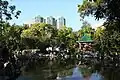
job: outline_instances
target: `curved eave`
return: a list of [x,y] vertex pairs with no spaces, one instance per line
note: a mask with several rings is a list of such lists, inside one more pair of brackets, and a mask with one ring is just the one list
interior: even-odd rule
[[77,41],[75,42],[82,43],[91,43],[95,41],[91,40],[89,41]]

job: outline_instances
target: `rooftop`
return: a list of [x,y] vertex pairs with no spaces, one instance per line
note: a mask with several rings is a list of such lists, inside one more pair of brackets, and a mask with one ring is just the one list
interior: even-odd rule
[[92,38],[91,37],[91,36],[86,33],[85,32],[84,36],[82,36],[80,41],[76,41],[79,42],[93,42]]

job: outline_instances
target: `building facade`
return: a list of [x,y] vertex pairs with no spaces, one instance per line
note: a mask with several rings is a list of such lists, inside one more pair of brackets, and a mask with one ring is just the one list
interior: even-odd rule
[[54,17],[50,16],[51,17],[47,17],[46,22],[48,24],[50,24],[54,26],[57,26],[57,21]]
[[40,16],[36,16],[35,19],[35,23],[45,23],[46,20],[42,17]]
[[57,19],[51,16],[50,16],[46,18],[42,17],[39,15],[37,16],[29,22],[25,23],[25,25],[30,27],[32,24],[39,23],[43,23],[50,24],[59,29],[65,26],[66,25],[66,21],[64,17],[60,17]]
[[66,25],[66,21],[64,17],[60,17],[59,19],[58,17],[58,29],[59,29],[65,26]]

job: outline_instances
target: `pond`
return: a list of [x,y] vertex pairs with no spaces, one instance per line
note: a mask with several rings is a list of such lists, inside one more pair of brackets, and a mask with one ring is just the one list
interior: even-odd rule
[[[60,58],[62,59],[54,59],[54,57],[51,61],[49,58],[41,58],[40,60],[36,62],[32,62],[27,65],[27,67],[25,67],[22,73],[22,75],[16,80],[86,80],[82,78],[89,78],[87,77],[92,78],[89,80],[99,80],[101,79],[97,79],[93,76],[97,74],[98,73],[90,74],[92,73],[92,69],[87,67],[83,66],[76,67],[76,64],[79,60],[72,58],[64,59]],[[93,78],[95,79],[92,79]]]

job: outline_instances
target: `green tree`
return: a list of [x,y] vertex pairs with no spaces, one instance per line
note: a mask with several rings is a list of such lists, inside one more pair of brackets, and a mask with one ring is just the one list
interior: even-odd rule
[[101,40],[104,34],[104,29],[101,25],[100,27],[97,27],[97,28],[94,35],[95,45],[97,46],[93,47],[98,51],[100,51],[99,48],[100,50],[100,45],[102,48],[101,44],[102,46],[102,41]]
[[[11,37],[7,35],[10,35],[11,33],[7,34],[8,33],[8,28],[12,27],[9,25],[9,23],[6,23],[6,21],[11,20],[14,15],[14,17],[18,18],[19,15],[20,15],[21,11],[18,10],[17,12],[16,7],[15,5],[10,5],[9,1],[8,0],[0,0],[0,42],[3,43],[2,41],[6,42],[5,41],[7,42],[6,39],[7,39],[7,37]],[[4,43],[4,45],[8,45],[8,44]],[[7,37],[5,37],[6,35]],[[7,27],[9,27],[7,28]],[[14,31],[14,30],[13,30]],[[8,47],[8,46],[7,46]]]
[[116,29],[115,28],[119,30],[118,28],[120,27],[116,26],[113,26],[115,27],[109,26],[114,23],[114,24],[119,22],[120,18],[120,14],[119,16],[120,11],[119,8],[120,5],[119,2],[120,4],[119,0],[93,0],[93,2],[92,2],[89,0],[83,0],[83,4],[82,5],[78,5],[78,11],[82,17],[83,18],[86,16],[93,15],[97,20],[102,19],[106,19],[106,20],[105,24],[107,25],[103,25],[107,28],[105,29],[111,29],[109,28],[114,29],[112,28]]
[[[118,37],[119,39],[119,35],[120,27],[119,29],[120,20],[120,16],[118,14],[120,13],[119,9],[118,9],[120,4],[119,4],[120,2],[118,0],[114,1],[116,0],[109,0],[111,1],[107,0],[94,0],[93,2],[86,0],[84,0],[82,5],[79,5],[78,7],[78,11],[80,14],[81,15],[84,17],[85,16],[94,15],[95,18],[99,20],[101,18],[105,18],[106,20],[106,21],[103,26],[105,27],[104,34],[101,39],[102,40],[100,41],[104,41],[104,44],[101,44],[100,47],[102,48],[101,45],[102,45],[107,48],[102,49],[103,51],[104,52],[106,52],[106,49],[108,52],[106,53],[110,52],[111,52],[112,49],[107,49],[110,48],[110,46],[114,46],[118,44],[114,44],[114,45],[109,42],[112,42],[113,44],[115,39],[116,42],[114,43],[117,43],[119,42]],[[119,48],[115,48],[118,49],[115,51],[119,51]],[[111,36],[113,36],[112,40],[111,37]],[[115,38],[113,37],[118,36]],[[116,35],[114,34],[116,33]],[[102,43],[103,43],[103,42],[100,42]],[[107,44],[108,46],[106,46]],[[114,32],[115,30],[115,33]]]
[[[119,60],[115,58],[117,57],[116,56],[120,53],[119,43],[120,41],[119,37],[120,39],[120,30],[119,26],[120,22],[120,1],[118,0],[94,0],[93,2],[86,0],[84,0],[82,5],[78,5],[78,12],[79,12],[81,17],[84,18],[86,16],[93,15],[97,20],[102,19],[106,19],[106,20],[103,26],[105,27],[104,31],[97,41],[96,46],[98,46],[98,49],[97,49],[103,56],[102,61],[106,61],[108,65],[109,64],[111,63],[109,63],[110,61],[104,60],[104,55],[106,55],[114,59],[112,61],[111,59],[112,64],[107,66],[108,67],[106,71],[105,69],[103,72],[107,73],[103,75],[107,75],[108,80],[117,80],[119,77],[119,75],[113,75],[115,74],[119,74],[119,71],[120,67],[117,66]],[[115,70],[115,72],[113,71],[111,70]]]
[[[110,51],[114,49],[110,49],[113,48],[109,46],[114,46],[117,45],[115,46],[119,45],[116,43],[119,43],[119,33],[120,29],[119,26],[120,22],[119,19],[120,21],[120,16],[118,14],[120,13],[119,9],[116,8],[119,8],[119,4],[120,5],[118,0],[117,1],[113,0],[97,0],[92,2],[87,0],[84,0],[82,5],[80,5],[78,6],[78,10],[82,16],[87,16],[91,15],[89,14],[94,15],[95,18],[99,20],[101,18],[105,18],[106,20],[106,21],[103,26],[105,27],[104,34],[101,39],[102,42],[98,41],[101,43],[102,43],[99,47],[102,48],[104,47],[105,48],[101,50],[104,52],[108,52],[106,53],[112,52]],[[120,48],[116,47],[116,51],[119,51],[119,49]],[[113,38],[111,37],[112,35],[113,37]],[[114,37],[117,36],[116,38]],[[115,30],[115,34],[114,32]],[[102,45],[103,45],[102,47],[101,45]],[[106,46],[107,44],[108,46]],[[114,42],[115,41],[117,42]],[[111,42],[113,43],[110,43]]]
[[78,40],[80,40],[82,36],[84,36],[85,33],[87,33],[91,36],[92,40],[94,37],[94,33],[95,31],[87,21],[83,21],[83,24],[81,28],[78,32]]
[[12,18],[12,16],[16,17],[17,19],[20,14],[22,12],[18,10],[17,12],[16,7],[15,5],[10,5],[9,1],[5,0],[0,0],[0,27],[1,25],[0,30],[0,35],[1,33],[0,38],[2,35],[3,25],[4,21],[9,20],[13,19]]
[[11,20],[12,19],[12,15],[14,15],[17,19],[20,14],[22,12],[18,10],[17,12],[16,10],[16,6],[14,5],[10,5],[9,1],[5,0],[0,0],[0,5],[1,3],[0,8],[0,17],[1,21],[4,20],[2,21],[7,20]]
[[42,51],[42,47],[43,49],[47,44],[51,44],[49,43],[53,41],[51,40],[53,40],[55,36],[57,31],[55,27],[51,25],[42,23],[43,24],[37,23],[39,24],[33,24],[30,28],[23,30],[23,31],[21,35],[23,42],[27,47],[28,45],[28,48],[40,48]]
[[[10,41],[15,41],[15,42],[16,43],[18,43],[18,40],[15,39],[19,37],[16,36],[14,37],[11,31],[13,31],[13,33],[19,33],[16,31],[14,32],[13,28],[11,29],[8,23],[6,24],[5,22],[12,19],[13,16],[17,18],[18,18],[19,14],[20,16],[21,11],[16,11],[16,6],[14,5],[10,5],[9,1],[7,0],[0,0],[0,43],[3,43],[3,45],[0,45],[0,59],[1,57],[0,66],[1,66],[0,69],[1,73],[0,71],[1,76],[3,73],[3,77],[6,76],[7,76],[9,80],[15,80],[20,74],[21,73],[17,73],[16,69],[17,69],[16,67],[18,67],[18,63],[17,66],[16,65],[15,60],[11,53],[8,51],[11,51],[11,49],[15,49],[15,46],[16,44],[14,44],[14,42],[12,42]],[[4,66],[5,63],[7,62],[9,61],[8,65],[5,67]],[[8,49],[3,47],[7,46],[8,48]],[[13,71],[14,69],[14,73]],[[11,75],[8,75],[9,74]]]
[[103,34],[104,30],[104,27],[103,29],[101,25],[99,28],[98,26],[95,32],[95,39],[99,39]]
[[23,48],[21,40],[21,36],[20,36],[22,32],[23,28],[21,26],[13,25],[15,26],[10,26],[9,23],[5,23],[4,25],[3,23],[4,27],[3,25],[4,29],[2,32],[2,35],[4,36],[0,37],[0,41],[8,48],[10,52],[12,52],[17,49],[17,50],[21,50]]
[[57,38],[57,42],[60,46],[61,43],[65,45],[64,47],[68,48],[68,50],[69,48],[71,52],[72,50],[71,54],[72,53],[74,53],[74,51],[72,51],[73,49],[75,47],[73,47],[76,41],[77,41],[77,37],[75,32],[73,32],[72,28],[64,26],[64,27],[58,30]]

